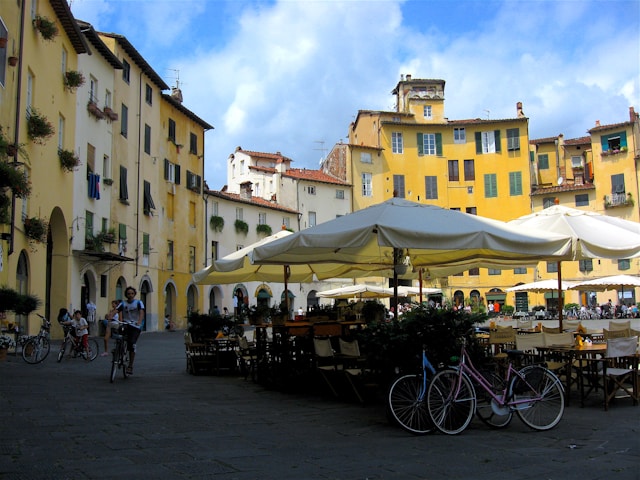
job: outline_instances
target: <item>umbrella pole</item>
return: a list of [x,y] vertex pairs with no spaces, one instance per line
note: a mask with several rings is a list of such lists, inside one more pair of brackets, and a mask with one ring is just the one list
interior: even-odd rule
[[558,306],[559,328],[561,333],[563,330],[563,306],[562,287],[562,283],[561,262],[559,261],[557,262],[558,286]]
[[284,265],[284,276],[285,296],[286,318],[286,320],[290,320],[289,315],[289,304],[288,285],[288,281],[290,274],[290,269],[288,265]]
[[422,283],[423,285],[422,276],[422,268],[420,268],[419,271],[419,303],[421,306],[423,302],[422,291]]

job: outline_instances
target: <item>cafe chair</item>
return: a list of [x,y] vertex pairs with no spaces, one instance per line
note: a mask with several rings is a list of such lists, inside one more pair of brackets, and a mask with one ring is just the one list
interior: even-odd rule
[[524,316],[522,317],[518,317],[516,326],[518,329],[522,329],[525,330],[533,328],[533,321],[532,317],[528,316]]
[[339,343],[340,357],[344,363],[344,373],[353,393],[360,403],[365,404],[366,391],[377,388],[377,384],[370,382],[368,378],[370,373],[365,367],[366,358],[361,354],[357,340],[346,340],[339,337]]
[[322,338],[314,337],[313,342],[315,356],[316,370],[322,378],[334,396],[339,398],[338,390],[336,384],[338,371],[339,372],[343,370],[343,365],[338,362],[333,349],[330,338]]
[[533,334],[517,335],[515,341],[516,349],[513,353],[519,358],[519,363],[523,366],[543,363],[543,359],[542,356],[538,350],[538,347],[544,347],[544,342],[543,333],[531,333]]
[[565,331],[572,332],[576,332],[581,325],[581,322],[578,320],[563,320],[563,330]]
[[639,397],[639,373],[638,369],[639,361],[639,357],[637,353],[638,345],[638,336],[612,339],[607,341],[607,347],[606,356],[603,360],[602,374],[604,390],[604,409],[608,410],[609,404],[614,398],[631,397],[633,405],[638,405]]
[[542,328],[542,332],[554,334],[558,334],[563,333],[560,331],[560,327],[547,327],[543,325]]
[[623,338],[630,337],[631,335],[630,329],[613,330],[603,329],[603,334],[605,342],[606,341],[612,339]]
[[507,351],[515,348],[516,342],[516,330],[510,326],[500,327],[502,326],[497,326],[496,328],[489,331],[489,344],[491,348],[494,359],[499,360],[507,358]]
[[[560,352],[547,352],[544,357],[547,368],[560,377],[564,377],[569,384],[567,376],[571,374],[571,370],[573,366],[571,356]],[[543,332],[543,346],[548,348],[551,347],[570,347],[575,345],[575,340],[572,332],[557,333]]]
[[627,330],[631,329],[630,320],[625,321],[621,322],[611,321],[609,323],[609,331],[614,331]]
[[244,374],[244,379],[247,380],[249,374],[255,383],[256,377],[257,355],[256,346],[248,341],[246,336],[238,337],[238,348],[236,351],[241,373]]

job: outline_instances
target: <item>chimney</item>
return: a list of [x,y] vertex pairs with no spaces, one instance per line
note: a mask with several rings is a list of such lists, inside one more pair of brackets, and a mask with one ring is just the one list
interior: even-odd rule
[[411,81],[412,77],[412,75],[411,74],[407,74],[406,77],[406,81]]
[[630,122],[634,123],[635,122],[638,120],[638,115],[635,111],[633,106],[629,107],[629,112]]
[[600,126],[600,120],[596,120],[595,122],[595,126],[598,127]]
[[182,93],[180,89],[176,87],[173,87],[172,89],[171,96],[173,99],[180,103],[184,102],[183,101],[183,98]]
[[240,196],[242,199],[251,200],[252,196],[252,183],[250,182],[245,182],[240,185]]
[[525,117],[524,113],[523,112],[523,106],[522,102],[517,102],[516,106],[517,110],[517,118],[521,118]]

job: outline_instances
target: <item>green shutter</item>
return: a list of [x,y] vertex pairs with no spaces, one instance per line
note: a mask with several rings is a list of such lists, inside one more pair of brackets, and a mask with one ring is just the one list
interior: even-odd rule
[[435,134],[436,148],[436,154],[437,156],[441,156],[443,155],[442,146],[442,135],[441,133],[437,133]]
[[165,158],[164,161],[164,179],[167,180],[169,179],[169,160]]
[[417,139],[418,155],[424,155],[424,149],[423,134],[421,133],[417,133]]
[[475,132],[476,154],[482,154],[483,150],[482,149],[482,141],[481,132]]
[[500,135],[500,130],[496,130],[494,131],[495,151],[497,152],[501,152]]
[[119,238],[123,240],[126,240],[127,237],[126,232],[126,225],[124,224],[119,224]]
[[143,233],[143,254],[148,255],[149,255],[150,251],[150,243],[149,238],[150,240],[150,235],[146,233]]
[[535,155],[534,151],[530,151],[529,153],[530,161],[531,162],[533,163],[535,160]]

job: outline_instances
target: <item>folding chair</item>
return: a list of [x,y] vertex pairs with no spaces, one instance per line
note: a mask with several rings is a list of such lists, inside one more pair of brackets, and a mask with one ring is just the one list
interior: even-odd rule
[[357,340],[349,341],[339,338],[340,357],[343,362],[343,369],[346,378],[352,390],[360,402],[365,403],[363,390],[368,387],[373,387],[376,385],[366,383],[364,378],[366,373],[363,364],[365,359],[361,354]]
[[555,334],[559,334],[563,332],[560,331],[560,327],[547,327],[543,325],[542,328],[542,332]]
[[607,340],[607,352],[603,364],[602,374],[604,390],[604,409],[607,410],[612,399],[617,398],[620,391],[624,392],[622,395],[631,397],[633,405],[638,405],[638,401],[640,396],[638,386],[639,378],[638,365],[639,367],[638,344],[638,336],[613,339]]
[[618,322],[614,321],[610,321],[609,324],[609,331],[614,331],[627,330],[631,328],[630,321],[629,319],[628,321]]
[[581,322],[578,320],[564,320],[563,323],[563,330],[566,332],[576,332],[581,325]]
[[[550,370],[560,377],[565,377],[568,387],[573,379],[570,378],[572,366],[577,366],[577,363],[573,364],[573,359],[569,356],[558,353],[550,353],[545,355],[544,359],[548,369]],[[559,333],[554,333],[542,332],[545,347],[554,347],[571,346],[575,345],[575,340],[572,332]]]
[[323,379],[335,397],[339,397],[338,391],[333,382],[332,381],[335,377],[337,372],[343,369],[343,366],[337,363],[332,344],[330,338],[320,338],[314,337],[313,341],[316,364],[316,370]]
[[520,363],[523,365],[530,365],[544,362],[542,356],[536,348],[544,346],[544,333],[532,333],[530,334],[525,334],[517,335],[515,340],[516,344],[516,351],[515,353],[522,357]]
[[252,381],[255,381],[255,376],[257,360],[257,353],[255,345],[252,345],[245,336],[238,338],[238,345],[237,354],[241,372],[244,374],[245,381],[250,374]]
[[632,336],[631,335],[631,329],[627,328],[628,329],[613,330],[603,329],[603,334],[605,341],[612,339],[623,338]]

